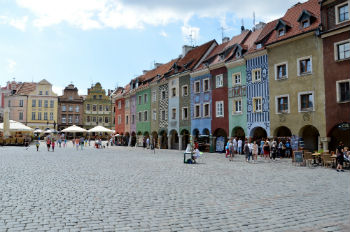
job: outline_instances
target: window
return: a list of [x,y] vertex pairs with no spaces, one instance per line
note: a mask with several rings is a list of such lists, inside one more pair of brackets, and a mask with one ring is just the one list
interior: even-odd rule
[[262,48],[262,44],[260,43],[256,45],[256,49],[258,49]]
[[287,63],[283,63],[275,65],[275,80],[280,80],[288,78],[287,73]]
[[78,124],[79,124],[79,115],[75,115],[75,123]]
[[258,112],[262,112],[262,98],[260,97],[257,97],[253,98],[253,112],[257,113]]
[[302,27],[305,28],[309,27],[310,25],[310,20],[305,20],[303,21],[302,22]]
[[73,112],[73,106],[69,106],[68,109],[69,112]]
[[200,105],[195,105],[194,110],[194,116],[195,118],[199,118],[200,116]]
[[156,102],[157,100],[157,93],[158,92],[154,91],[152,93],[152,102]]
[[36,100],[32,100],[32,107],[36,107]]
[[101,123],[103,122],[103,117],[98,117],[98,122]]
[[42,91],[39,91],[39,95],[42,95]]
[[252,82],[257,82],[261,81],[261,70],[260,68],[258,69],[253,69],[252,72]]
[[96,95],[93,95],[93,99],[96,100]]
[[176,108],[172,108],[172,119],[175,120],[176,118]]
[[38,112],[38,120],[42,120],[42,116],[41,112]]
[[194,81],[194,91],[195,93],[199,93],[200,91],[200,81],[196,81],[195,83]]
[[66,110],[66,106],[64,105],[62,105],[62,112],[65,112]]
[[48,108],[48,100],[44,100],[44,107],[47,108]]
[[69,96],[69,100],[73,100],[73,96]]
[[144,94],[144,103],[146,104],[148,101],[148,95],[146,94]]
[[154,121],[157,120],[157,115],[156,110],[153,110],[153,119]]
[[138,114],[138,121],[141,122],[142,120],[142,113],[140,111]]
[[99,111],[102,112],[103,110],[103,105],[99,105]]
[[348,3],[344,3],[346,4],[343,4],[336,6],[336,16],[337,14],[336,20],[336,24],[342,23],[343,22],[349,20],[349,7]]
[[[62,115],[61,123],[62,121],[62,123],[66,123],[66,115]],[[90,119],[88,115],[88,121],[89,123],[89,119]]]
[[121,101],[122,100],[118,101],[118,109],[121,109]]
[[219,101],[217,102],[216,103],[216,117],[223,117],[224,115],[224,103],[223,101]]
[[32,112],[32,120],[36,120],[36,116],[35,118],[36,115],[35,112]]
[[298,72],[299,76],[302,75],[308,74],[312,73],[312,62],[311,57],[305,57],[307,58],[302,58],[298,59]]
[[87,108],[86,106],[87,111],[90,111],[90,104],[87,104]]
[[132,124],[136,123],[135,122],[135,115],[132,115],[131,125]]
[[90,122],[91,119],[90,116],[87,116],[86,121],[89,122]]
[[125,108],[128,109],[130,104],[130,102],[128,98],[126,101],[125,99]]
[[24,103],[24,101],[23,100],[19,100],[19,106],[22,107],[23,107]]
[[164,90],[161,92],[162,100],[165,100],[166,98],[166,91]]
[[204,117],[209,117],[210,115],[210,105],[211,104],[207,103],[203,105],[204,111]]
[[54,100],[50,100],[50,108],[54,108]]
[[106,105],[105,107],[105,111],[110,111],[110,109],[109,105]]
[[182,86],[182,96],[188,96],[188,86],[186,85],[184,86]]
[[[48,113],[46,112],[44,112],[44,120],[48,120]],[[37,116],[39,117],[39,115]],[[39,111],[39,113],[40,113],[40,112]],[[39,119],[39,120],[40,120],[41,119]]]
[[350,79],[346,80],[340,81],[337,81],[337,102],[341,103],[342,102],[349,102],[350,100]]
[[232,74],[232,85],[235,86],[241,85],[241,73],[236,73]]
[[148,121],[148,111],[145,111],[144,114],[144,121]]
[[49,95],[49,92],[47,91],[46,90],[45,95]]
[[172,97],[176,97],[176,88],[172,88]]
[[282,28],[278,30],[278,36],[280,37],[284,35],[285,35],[285,30],[286,29]]
[[126,125],[130,124],[129,123],[129,116],[127,114],[125,120]]
[[299,95],[298,104],[299,102],[299,112],[313,111],[314,109],[314,99],[313,92],[303,92],[305,93],[301,93],[297,94]]
[[165,110],[162,110],[161,113],[161,120],[166,120],[166,114]]
[[53,112],[50,112],[50,118],[51,122],[53,119],[54,121]]
[[23,112],[19,112],[19,120],[23,120]]
[[216,88],[223,87],[223,74],[219,74],[221,75],[217,75],[216,78]]
[[73,121],[73,115],[69,115],[68,118],[68,123],[70,123],[70,125]]
[[102,99],[102,95],[99,95],[99,99],[101,100]]
[[241,114],[242,112],[242,99],[234,99],[233,102],[233,114]]
[[109,117],[105,117],[104,120],[105,118],[105,123],[109,123],[110,119],[109,121]]
[[78,113],[79,113],[80,109],[80,107],[78,106],[75,107],[75,112]]
[[187,107],[183,107],[182,110],[182,120],[187,120],[188,118],[188,108]]
[[138,97],[138,103],[139,105],[142,104],[142,96],[140,94]]
[[276,105],[276,113],[280,114],[283,113],[289,113],[289,95],[283,95],[281,96],[277,96],[275,97]]
[[342,41],[335,44],[335,60],[341,60],[350,58],[350,40],[346,40],[348,41]]
[[38,107],[42,107],[42,100],[38,100]]
[[93,111],[97,111],[97,105],[93,105],[92,109]]
[[117,123],[120,124],[121,124],[121,115],[118,115]]
[[92,120],[95,124],[97,122],[97,118],[96,117],[92,117]]
[[206,92],[210,90],[210,84],[209,79],[204,79],[203,82],[203,91]]

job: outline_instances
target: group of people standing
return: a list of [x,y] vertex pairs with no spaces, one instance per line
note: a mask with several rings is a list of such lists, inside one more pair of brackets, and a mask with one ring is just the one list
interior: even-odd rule
[[269,159],[269,158],[274,160],[278,157],[290,157],[292,153],[291,145],[288,139],[284,141],[280,140],[272,139],[274,140],[264,139],[252,141],[246,140],[244,141],[240,138],[235,138],[229,139],[226,145],[226,157],[229,157],[229,161],[233,161],[234,155],[237,154],[245,154],[247,163],[251,161],[256,162],[259,154],[265,159]]

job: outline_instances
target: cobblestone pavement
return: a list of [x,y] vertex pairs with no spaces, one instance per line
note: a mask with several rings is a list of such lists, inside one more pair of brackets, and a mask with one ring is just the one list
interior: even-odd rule
[[0,231],[165,231],[350,231],[350,172],[338,173],[334,170],[319,167],[313,168],[293,166],[290,160],[279,160],[275,162],[261,160],[255,164],[246,163],[242,157],[235,157],[234,162],[230,162],[221,154],[204,154],[200,159],[200,164],[194,165],[183,164],[183,155],[180,151],[157,150],[155,155],[151,151],[140,148],[113,147],[99,150],[91,148],[77,151],[71,147],[67,148],[56,148],[56,152],[47,152],[42,144],[38,153],[33,145],[28,149],[21,147],[0,147]]

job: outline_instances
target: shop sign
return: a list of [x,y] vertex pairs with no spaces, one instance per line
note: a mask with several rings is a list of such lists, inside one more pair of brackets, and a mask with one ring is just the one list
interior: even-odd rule
[[350,128],[350,123],[342,123],[338,125],[338,128],[342,130],[349,130]]

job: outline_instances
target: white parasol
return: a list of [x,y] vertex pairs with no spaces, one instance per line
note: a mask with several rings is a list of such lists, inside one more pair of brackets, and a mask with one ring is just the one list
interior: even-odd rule
[[63,132],[76,133],[83,132],[81,133],[86,132],[87,132],[87,130],[78,126],[74,125],[72,126],[71,126],[60,131]]
[[87,131],[89,132],[92,133],[90,132],[101,133],[113,133],[113,131],[102,126],[97,126]]
[[7,130],[7,127],[10,132],[12,131],[19,132],[26,132],[33,131],[33,129],[27,126],[22,123],[16,121],[10,120],[9,121],[9,126],[6,125],[8,124],[6,123],[0,123],[0,130],[3,131],[5,126],[5,130]]

